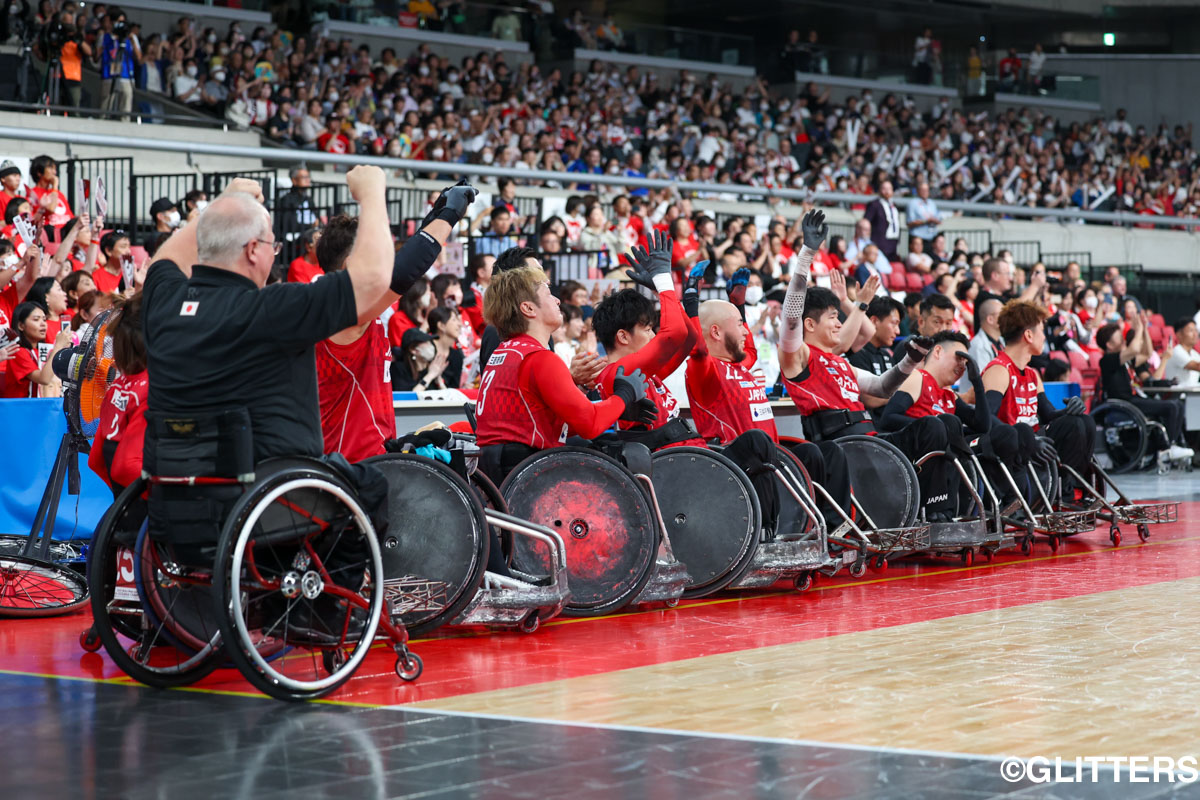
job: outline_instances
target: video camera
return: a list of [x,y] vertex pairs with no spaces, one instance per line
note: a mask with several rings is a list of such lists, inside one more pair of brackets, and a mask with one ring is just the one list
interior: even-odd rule
[[123,41],[128,38],[130,26],[127,20],[123,19],[119,19],[113,23],[112,35],[116,38]]
[[81,41],[82,37],[75,25],[68,25],[59,20],[55,19],[46,26],[43,33],[43,38],[46,52],[57,54],[69,41]]

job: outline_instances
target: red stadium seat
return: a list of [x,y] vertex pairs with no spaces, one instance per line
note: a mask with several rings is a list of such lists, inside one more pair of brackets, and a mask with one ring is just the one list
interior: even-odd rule
[[893,270],[890,274],[883,276],[885,285],[888,290],[902,292],[907,291],[907,276],[903,264],[893,264]]
[[915,272],[913,273],[907,273],[907,291],[912,292],[921,292],[925,285],[925,276]]

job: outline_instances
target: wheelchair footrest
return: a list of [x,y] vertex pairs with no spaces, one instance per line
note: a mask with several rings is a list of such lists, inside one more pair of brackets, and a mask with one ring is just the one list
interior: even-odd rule
[[929,527],[930,548],[934,550],[947,549],[960,549],[966,547],[979,547],[992,544],[998,544],[1002,541],[990,530],[984,519],[939,523],[931,523]]
[[1038,531],[1058,535],[1068,535],[1086,532],[1096,529],[1096,513],[1093,509],[1085,511],[1061,511],[1035,515],[1035,527]]
[[683,591],[692,581],[691,577],[687,572],[685,565],[674,559],[668,561],[660,558],[656,563],[654,573],[638,595],[632,601],[633,605],[667,601],[675,601],[682,597]]
[[1154,503],[1113,504],[1113,506],[1121,522],[1137,524],[1151,524],[1170,523],[1178,521],[1179,502],[1160,502]]
[[929,549],[931,537],[930,530],[931,526],[927,522],[910,527],[890,528],[883,528],[866,531],[866,551],[873,554],[884,555],[899,552],[915,552]]
[[802,539],[790,539],[760,542],[748,570],[731,588],[753,588],[769,586],[784,578],[793,578],[802,573],[817,570],[836,570],[840,565],[840,559],[835,559],[830,556],[824,544],[816,536]]
[[482,625],[511,627],[520,625],[534,611],[542,619],[549,619],[558,615],[570,596],[565,571],[556,571],[554,578],[548,585],[535,585],[515,578],[486,573],[482,586],[478,589],[474,598],[465,610],[450,623],[453,625]]

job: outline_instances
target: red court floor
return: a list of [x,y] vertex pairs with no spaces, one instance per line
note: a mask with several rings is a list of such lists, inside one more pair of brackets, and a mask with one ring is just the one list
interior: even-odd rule
[[[999,554],[994,562],[965,567],[953,560],[923,559],[897,563],[856,580],[844,574],[820,581],[803,595],[786,589],[725,594],[682,604],[674,609],[647,609],[600,618],[552,621],[533,634],[455,628],[432,638],[414,640],[413,648],[424,659],[425,672],[416,684],[401,683],[392,671],[394,657],[389,649],[379,644],[354,679],[329,699],[333,702],[372,705],[394,705],[443,700],[468,695],[765,648],[1137,587],[1200,577],[1200,501],[1181,504],[1179,522],[1153,527],[1150,542],[1140,544],[1131,525],[1120,548],[1110,546],[1107,525],[1074,538],[1055,554],[1041,538],[1029,557],[1012,548]],[[91,622],[88,612],[53,620],[0,620],[0,672],[129,683],[103,654],[84,654],[78,643],[79,633]],[[222,668],[195,688],[223,692],[253,692],[234,670]]]

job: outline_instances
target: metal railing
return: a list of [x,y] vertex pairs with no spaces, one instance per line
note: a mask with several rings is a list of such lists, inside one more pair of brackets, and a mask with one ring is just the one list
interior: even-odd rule
[[244,132],[252,129],[236,124],[226,119],[214,117],[174,114],[135,110],[129,112],[79,106],[70,106],[9,101],[0,101],[0,110],[7,110],[31,113],[47,116],[62,116],[129,121],[136,124],[155,123],[164,123]]
[[[496,166],[425,161],[362,155],[342,155],[305,150],[275,149],[195,142],[183,142],[146,138],[45,130],[36,132],[40,141],[54,143],[111,147],[127,150],[149,150],[198,155],[214,155],[252,159],[281,164],[303,163],[344,165],[371,164],[390,170],[404,170],[420,174],[426,173],[495,178],[512,176],[512,170]],[[1077,220],[1132,226],[1193,229],[1200,226],[1200,218],[1146,216],[1122,211],[1107,212],[952,201],[939,201],[940,209],[982,215],[1002,215],[1013,218]],[[814,195],[806,190],[731,184],[714,185],[707,183],[605,175],[588,175],[588,183],[625,187],[672,188],[680,191],[733,193],[758,200],[783,199],[799,202],[810,196],[824,205],[842,203],[859,205],[872,201],[874,196],[821,191]],[[561,181],[564,174],[555,171],[529,170],[521,173],[521,179]],[[18,127],[0,126],[0,139],[28,140],[30,131]],[[907,208],[911,198],[892,198],[900,209]]]

